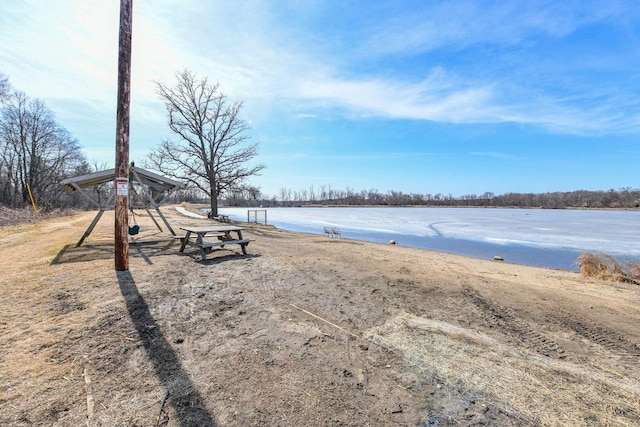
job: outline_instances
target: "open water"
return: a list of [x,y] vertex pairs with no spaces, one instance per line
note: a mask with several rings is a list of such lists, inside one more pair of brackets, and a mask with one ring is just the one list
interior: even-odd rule
[[[583,252],[602,252],[623,260],[640,257],[640,211],[604,210],[553,210],[531,209],[455,208],[430,208],[328,207],[324,208],[267,208],[267,223],[286,230],[324,235],[323,226],[337,227],[341,230],[343,238],[386,243],[393,240],[402,245],[481,258],[501,257],[507,262],[577,271],[576,259]],[[247,221],[247,208],[222,208],[219,212],[236,220]]]

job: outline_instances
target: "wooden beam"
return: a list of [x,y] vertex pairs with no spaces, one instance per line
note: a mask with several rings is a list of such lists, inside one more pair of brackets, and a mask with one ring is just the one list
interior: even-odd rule
[[116,138],[115,181],[115,237],[114,241],[115,251],[115,271],[127,271],[129,267],[128,213],[129,161],[129,139],[130,105],[131,57],[131,47],[133,0],[121,0],[120,7],[119,47],[118,66],[118,82]]
[[176,236],[176,234],[170,224],[162,213],[159,207],[156,207],[156,211],[165,224],[168,229],[173,236]]
[[79,186],[74,182],[70,182],[69,186],[70,185],[84,197],[93,204],[96,208],[100,209],[104,209],[106,207],[101,206],[99,202],[95,199],[87,192]]
[[97,214],[89,226],[85,231],[83,235],[76,245],[76,247],[80,247],[85,239],[89,236],[96,225],[100,219],[104,212],[104,208],[100,208]]

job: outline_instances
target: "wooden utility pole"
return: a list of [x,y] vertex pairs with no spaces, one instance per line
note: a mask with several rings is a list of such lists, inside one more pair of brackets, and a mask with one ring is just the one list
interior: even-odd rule
[[130,105],[131,49],[132,23],[132,0],[121,0],[120,7],[119,47],[118,64],[117,124],[116,134],[115,184],[115,271],[125,271],[129,269],[128,213],[129,175],[129,139]]

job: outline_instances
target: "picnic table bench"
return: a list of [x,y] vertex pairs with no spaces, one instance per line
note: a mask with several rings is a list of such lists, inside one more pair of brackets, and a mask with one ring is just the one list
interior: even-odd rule
[[[246,246],[254,239],[246,239],[242,237],[242,233],[243,227],[235,226],[193,226],[179,227],[186,232],[185,236],[180,238],[181,242],[180,252],[183,252],[187,244],[194,246],[199,248],[201,256],[201,261],[206,260],[206,255],[211,252],[214,248],[224,248],[225,245],[237,244],[241,246],[242,254],[247,254]],[[218,238],[217,240],[209,241],[205,241],[205,236]],[[231,232],[235,232],[237,238],[231,235]]]
[[215,216],[211,215],[211,213],[207,214],[208,218],[215,219],[216,221],[228,223],[230,222],[229,216],[227,215],[219,214]]

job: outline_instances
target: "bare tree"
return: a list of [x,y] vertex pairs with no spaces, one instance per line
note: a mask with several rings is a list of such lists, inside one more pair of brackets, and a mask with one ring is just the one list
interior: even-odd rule
[[282,206],[286,206],[290,200],[291,198],[292,191],[291,189],[286,187],[282,187],[279,191]]
[[309,201],[313,203],[314,201],[315,203],[316,195],[313,185],[311,185],[309,189]]
[[177,82],[172,88],[156,81],[158,94],[165,104],[170,128],[175,134],[178,140],[164,140],[159,148],[150,154],[148,163],[155,169],[170,177],[188,182],[208,195],[210,199],[211,216],[216,216],[218,212],[218,198],[226,192],[241,186],[246,179],[259,173],[265,165],[247,165],[257,154],[258,143],[249,143],[248,124],[240,118],[241,102],[229,103],[226,96],[219,92],[219,83],[211,84],[206,77],[200,79],[192,72],[185,70],[176,74]]
[[70,134],[55,121],[53,114],[40,99],[31,99],[22,92],[17,91],[11,94],[1,110],[0,121],[0,201],[10,206],[21,206],[29,203],[29,189],[40,206],[48,207],[56,207],[65,202],[60,198],[64,190],[59,184],[60,180],[72,175],[81,167],[85,160],[78,143]]
[[9,99],[11,88],[8,78],[8,77],[1,73],[0,74],[0,103]]

